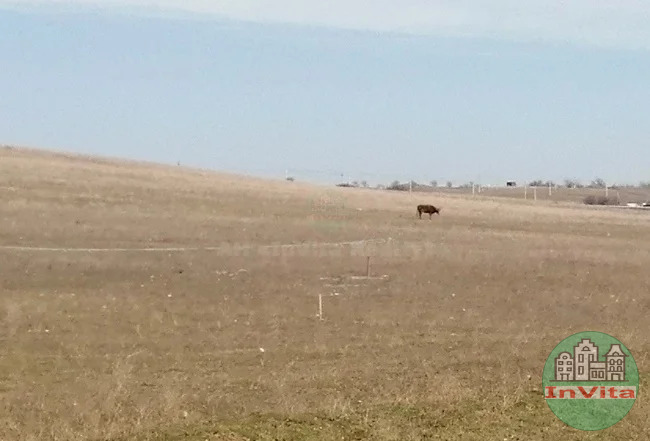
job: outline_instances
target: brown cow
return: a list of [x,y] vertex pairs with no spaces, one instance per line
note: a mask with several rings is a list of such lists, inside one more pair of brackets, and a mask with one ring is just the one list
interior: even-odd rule
[[421,219],[422,215],[422,213],[426,213],[429,214],[431,220],[433,213],[440,215],[441,208],[436,208],[435,206],[431,205],[418,205],[417,208],[417,212],[420,219]]

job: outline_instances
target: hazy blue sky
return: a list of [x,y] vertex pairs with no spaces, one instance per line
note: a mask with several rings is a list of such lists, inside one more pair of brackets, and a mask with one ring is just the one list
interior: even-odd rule
[[555,1],[473,0],[439,1],[336,0],[329,2],[298,1],[116,0],[93,0],[0,1],[0,142],[182,164],[284,177],[285,168],[298,177],[334,181],[339,174],[376,183],[400,179],[501,183],[507,179],[603,178],[611,182],[650,180],[650,1]]

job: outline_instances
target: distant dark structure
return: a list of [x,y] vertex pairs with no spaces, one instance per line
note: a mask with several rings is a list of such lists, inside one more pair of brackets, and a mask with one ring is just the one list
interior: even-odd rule
[[418,205],[417,208],[418,217],[421,219],[423,213],[429,214],[431,220],[432,214],[435,214],[434,213],[439,215],[441,210],[441,208],[436,208],[435,206],[431,205]]
[[506,186],[509,187],[516,187],[517,185],[515,181],[507,181]]

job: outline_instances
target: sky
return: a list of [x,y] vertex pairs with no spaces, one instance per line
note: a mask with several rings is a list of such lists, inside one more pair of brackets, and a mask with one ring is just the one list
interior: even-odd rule
[[502,184],[506,181],[578,179],[587,183],[597,177],[620,184],[650,179],[650,2],[638,0],[517,1],[513,0],[331,0],[325,3],[306,0],[68,0],[30,1],[0,0],[0,143],[145,160],[283,178],[287,170],[298,179],[319,182],[365,180],[372,184],[402,181]]

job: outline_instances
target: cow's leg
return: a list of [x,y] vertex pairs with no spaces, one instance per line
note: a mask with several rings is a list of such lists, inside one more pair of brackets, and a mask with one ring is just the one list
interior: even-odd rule
[[431,221],[432,217],[432,213],[429,213],[430,219]]

